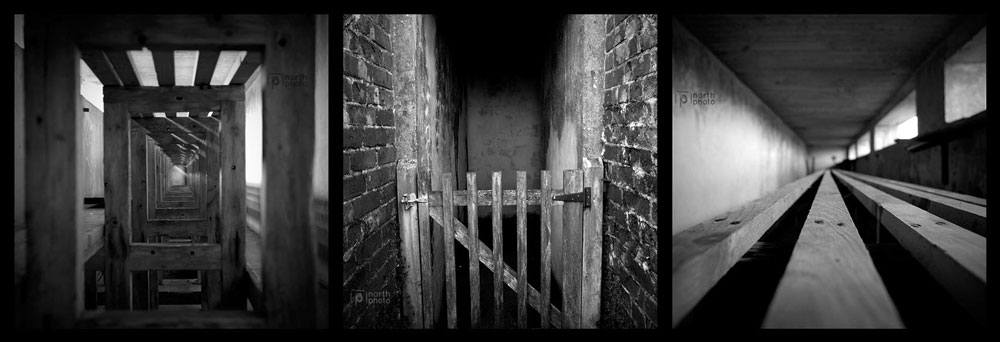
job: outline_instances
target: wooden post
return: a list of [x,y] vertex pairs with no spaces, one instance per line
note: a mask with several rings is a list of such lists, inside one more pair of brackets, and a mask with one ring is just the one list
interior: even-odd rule
[[[401,202],[397,204],[400,224],[401,252],[405,260],[406,279],[404,314],[411,318],[411,328],[419,328],[424,327],[422,287],[422,278],[419,241],[419,235],[417,219],[417,210],[415,206],[408,207]],[[401,200],[406,194],[415,193],[416,172],[414,163],[399,162],[397,166],[397,197]]]
[[[134,125],[130,124],[130,136],[128,153],[131,153],[129,164],[131,195],[132,202],[130,208],[131,212],[132,236],[131,242],[148,242],[144,229],[145,217],[142,203],[145,179],[144,172],[144,161],[146,132],[141,125]],[[151,287],[155,285],[149,282],[150,271],[132,272],[133,282],[133,309],[138,310],[147,310],[152,309],[151,294]]]
[[[208,228],[206,234],[208,243],[219,243],[220,235],[220,211],[219,207],[220,201],[220,194],[219,185],[220,181],[219,156],[220,152],[219,137],[219,131],[209,131],[206,136],[206,145],[201,154],[205,161],[203,165],[204,174],[201,176],[206,184],[206,188],[204,204],[207,224]],[[218,309],[222,302],[222,271],[204,271],[202,278],[202,304],[205,309]]]
[[551,248],[550,244],[552,200],[551,187],[551,174],[547,169],[541,172],[541,215],[540,219],[541,223],[540,228],[541,237],[540,242],[541,250],[540,301],[539,309],[541,325],[541,329],[548,329],[550,324],[549,308],[550,304],[551,268]]
[[[564,274],[563,281],[563,328],[570,329],[576,329],[581,327],[582,284],[582,258],[583,254],[582,217],[583,204],[579,202],[563,202],[563,270]],[[564,175],[564,194],[577,193],[583,191],[582,170],[565,170]]]
[[478,201],[477,190],[477,178],[475,172],[467,172],[468,210],[468,230],[469,242],[467,243],[469,252],[470,303],[471,321],[471,328],[480,328],[480,293],[479,252],[478,221],[477,205]]
[[[242,282],[245,267],[244,240],[246,223],[245,140],[245,106],[243,101],[223,101],[221,107],[220,147],[221,163],[221,204],[219,216],[220,225],[218,231],[215,235],[223,248],[221,308],[246,310],[246,295]],[[294,150],[300,146],[289,144],[287,149]],[[295,252],[304,253],[309,249],[304,249]],[[307,214],[310,206],[306,205],[305,210]],[[305,177],[308,181],[312,177]]]
[[591,187],[591,199],[589,207],[583,209],[583,245],[582,304],[581,308],[582,320],[582,328],[597,328],[597,324],[600,318],[600,303],[601,293],[600,289],[602,270],[601,265],[602,251],[603,179],[603,167],[591,167],[585,169],[585,187]]
[[442,220],[441,224],[443,232],[444,244],[445,266],[447,325],[449,329],[455,329],[457,324],[456,291],[454,243],[455,235],[452,224],[454,216],[453,189],[453,178],[451,173],[443,173],[442,178]]
[[492,173],[492,225],[493,241],[494,281],[494,328],[501,328],[502,324],[503,292],[505,285],[503,278],[504,269],[505,265],[503,259],[502,211],[502,174],[499,170]]
[[[418,202],[417,206],[419,233],[420,255],[422,278],[423,311],[424,323],[424,328],[433,328],[435,323],[434,312],[434,292],[433,279],[434,275],[432,261],[430,227],[431,229],[430,214],[430,209],[427,203],[422,202]],[[430,184],[428,171],[424,170],[417,170],[417,196],[422,197],[427,195]]]
[[[261,202],[262,210],[262,228],[264,232],[263,277],[268,323],[271,327],[308,328],[316,327],[316,248],[310,223],[312,171],[314,142],[315,100],[313,82],[315,63],[315,17],[310,15],[273,17],[271,26],[274,30],[266,49],[265,66],[269,81],[273,77],[294,82],[270,82],[262,89],[263,115],[263,163],[264,167]],[[222,168],[232,168],[232,164],[223,164]],[[246,218],[239,216],[241,223]]]
[[516,171],[516,193],[517,199],[516,206],[517,216],[516,220],[517,226],[517,254],[518,272],[517,276],[518,282],[517,292],[518,298],[518,314],[517,318],[518,322],[518,328],[523,329],[528,329],[527,316],[527,299],[528,295],[527,291],[528,287],[527,278],[527,255],[526,200],[526,171]]
[[82,114],[79,110],[79,51],[66,37],[63,27],[45,17],[25,16],[25,90],[26,99],[25,134],[26,234],[26,270],[24,284],[27,315],[20,321],[30,328],[72,328],[77,313],[83,310],[83,249],[78,244],[77,228],[81,223],[82,177],[80,171],[80,157]]
[[105,199],[106,207],[104,231],[106,256],[105,268],[106,310],[132,310],[131,293],[132,276],[127,268],[127,259],[132,238],[131,223],[131,201],[129,187],[130,183],[129,162],[130,158],[129,151],[129,116],[126,103],[109,103],[105,105],[104,122],[104,155]]

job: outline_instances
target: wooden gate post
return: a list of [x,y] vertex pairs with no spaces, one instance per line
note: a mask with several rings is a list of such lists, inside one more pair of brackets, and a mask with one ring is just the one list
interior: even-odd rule
[[585,169],[585,182],[584,187],[591,187],[591,194],[590,206],[583,209],[583,256],[582,265],[583,269],[582,290],[582,328],[597,328],[597,323],[600,318],[600,290],[601,278],[603,191],[602,187],[603,181],[603,167],[591,167]]
[[[406,280],[404,298],[404,315],[411,318],[411,328],[420,328],[424,326],[421,264],[420,253],[419,228],[417,220],[417,209],[415,205],[398,202],[397,207],[399,215],[401,246],[401,252],[405,261]],[[408,194],[415,194],[416,172],[416,165],[413,161],[408,162],[400,161],[397,165],[397,198],[402,199]]]
[[[582,233],[583,219],[583,202],[564,202],[563,207],[563,270],[564,274],[563,283],[563,328],[574,329],[581,327],[581,318],[583,267],[582,259],[583,255],[583,237]],[[564,195],[582,192],[584,187],[582,170],[565,170],[564,175]]]

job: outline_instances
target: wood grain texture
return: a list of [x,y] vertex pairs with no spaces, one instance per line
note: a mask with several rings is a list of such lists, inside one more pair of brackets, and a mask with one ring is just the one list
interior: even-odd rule
[[[139,125],[130,124],[129,154],[131,154],[129,162],[131,201],[131,216],[132,242],[153,242],[147,239],[144,226],[147,219],[144,208],[145,172],[144,164],[145,150],[145,130]],[[133,298],[133,309],[138,310],[147,310],[152,309],[152,298],[153,288],[157,285],[149,282],[150,272],[146,271],[132,272],[133,282],[132,294]]]
[[869,185],[916,206],[970,231],[986,237],[988,232],[986,207],[939,195],[891,183],[885,179],[847,171],[841,171],[846,175],[862,181]]
[[981,206],[986,207],[987,205],[987,199],[963,194],[958,193],[941,189],[938,189],[917,184],[903,182],[885,178],[881,178],[882,180],[891,184],[907,187],[925,192],[934,194]]
[[518,283],[517,291],[518,301],[517,306],[518,310],[517,315],[518,329],[528,329],[527,312],[527,230],[526,224],[527,214],[526,189],[526,171],[516,171],[516,185],[517,199],[516,203],[517,243],[517,259],[518,271],[517,275]]
[[[397,202],[397,209],[399,214],[400,232],[400,244],[401,254],[405,262],[404,267],[406,274],[404,304],[403,313],[412,319],[410,328],[423,328],[423,313],[422,279],[420,252],[419,227],[417,221],[417,210],[416,206],[407,207],[403,202]],[[396,166],[397,184],[397,198],[403,199],[406,194],[415,193],[416,179],[416,165],[412,163],[399,162]]]
[[26,315],[15,315],[16,326],[32,328],[71,328],[76,315],[83,307],[83,249],[79,244],[77,233],[81,218],[82,179],[80,154],[82,117],[79,100],[79,53],[71,41],[65,40],[63,29],[45,17],[25,16],[24,82],[25,88],[24,146],[25,216],[25,277],[21,285],[24,292],[17,298],[26,310]]
[[[431,240],[431,236],[430,207],[425,203],[417,203],[419,238],[419,249],[421,265],[422,281],[422,296],[424,324],[424,328],[433,328],[436,320],[434,317],[434,301],[435,296],[433,282],[434,274],[432,265]],[[417,184],[416,188],[418,197],[425,196],[431,185],[430,180],[429,163],[423,164],[418,162],[417,171]]]
[[[128,103],[128,113],[165,112],[219,110],[220,101],[242,101],[245,95],[243,85],[232,85],[230,86],[216,86],[204,89],[192,86],[130,87],[105,87],[104,103]],[[170,76],[171,80],[174,76],[171,72]]]
[[266,328],[265,320],[254,313],[243,311],[152,311],[148,312],[84,312],[76,323],[76,328],[87,329],[245,329]]
[[[495,274],[502,274],[495,271],[498,264],[495,261],[493,252],[490,247],[480,241],[479,252],[479,259],[482,264]],[[501,289],[504,284],[512,290],[518,288],[518,283],[516,272],[508,265],[502,264],[503,267]],[[453,218],[453,225],[455,232],[455,239],[468,249],[469,244],[468,233],[467,229],[457,218]],[[528,305],[538,311],[542,302],[540,292],[529,284],[527,285]],[[442,218],[441,211],[441,207],[431,207],[430,214],[430,218],[440,223]],[[562,317],[562,311],[558,309],[555,305],[550,303],[548,309],[553,317]],[[550,324],[556,328],[563,328],[563,322],[558,319],[553,319]]]
[[767,195],[742,207],[701,223],[677,234],[672,237],[672,273],[671,278],[672,326],[676,327],[681,320],[742,256],[801,196],[815,182],[822,172],[816,172],[786,185]]
[[[245,105],[243,101],[227,101],[222,101],[221,131],[219,137],[220,162],[219,166],[221,173],[219,191],[221,198],[219,204],[219,229],[215,235],[223,248],[221,280],[222,282],[220,307],[224,309],[246,309],[245,294],[241,283],[245,264],[244,240],[246,224],[246,177],[245,154],[246,132]],[[309,251],[315,248],[298,251]],[[308,213],[308,205],[304,210]]]
[[[469,256],[470,304],[471,320],[470,324],[472,328],[480,328],[481,311],[480,298],[480,276],[479,269],[480,263],[478,258],[479,252],[478,218],[477,205],[468,206],[467,217],[469,236],[469,241],[474,242],[466,244],[469,252]],[[477,176],[475,172],[467,172],[467,189],[469,194],[471,194],[471,203],[477,203]]]
[[[540,298],[540,303],[545,304],[550,303],[551,281],[551,244],[550,240],[552,219],[551,215],[552,211],[551,174],[549,170],[541,170],[541,189],[540,196],[541,200],[540,231],[540,260],[541,264],[540,285],[541,289]],[[540,325],[542,329],[548,329],[550,326],[550,316],[549,305],[537,305],[540,316]]]
[[[204,225],[204,229],[199,231],[207,236],[207,243],[219,243],[221,239],[220,228],[221,223],[220,214],[221,193],[220,186],[220,139],[219,132],[209,127],[206,137],[206,148],[200,151],[200,158],[204,158],[204,175],[202,175],[205,184],[204,203],[205,220],[199,224]],[[217,271],[204,271],[203,279],[204,279],[202,295],[203,307],[210,309],[221,307],[223,287],[222,282],[222,270]]]
[[492,198],[492,223],[493,245],[493,260],[494,264],[492,269],[497,271],[494,272],[494,327],[498,328],[502,327],[503,289],[504,283],[503,272],[498,271],[504,269],[503,254],[502,208],[502,202],[501,198],[502,190],[502,172],[496,171],[492,173],[491,184],[492,190],[491,194]]
[[[492,190],[477,190],[477,198],[476,203],[480,206],[492,206]],[[502,206],[517,206],[517,194],[516,190],[502,190]],[[541,191],[538,189],[526,189],[526,205],[541,205]],[[468,190],[453,190],[453,203],[457,206],[468,206]],[[432,206],[441,206],[441,191],[430,191],[428,195],[428,203]],[[551,189],[552,195],[561,195],[563,192],[559,189]]]
[[126,110],[126,104],[105,104],[104,129],[105,208],[105,243],[107,256],[105,273],[106,295],[106,309],[111,310],[132,310],[131,296],[132,277],[126,264],[132,240],[131,221],[131,203],[129,161],[129,126],[130,122]]
[[788,263],[770,305],[763,324],[764,328],[903,328],[903,324],[892,300],[855,226],[831,174],[827,171],[822,178],[817,193]]
[[[457,327],[456,279],[455,275],[454,234],[453,224],[454,208],[452,204],[452,198],[446,195],[443,199],[442,216],[441,224],[444,240],[445,270],[445,288],[447,319],[448,328],[453,329]],[[453,186],[453,175],[450,173],[443,173],[442,178],[442,189],[443,193],[447,194],[451,193]]]
[[[563,209],[563,296],[563,326],[568,329],[581,329],[582,289],[583,271],[582,267],[583,247],[583,211],[583,202],[563,202]],[[564,193],[571,194],[583,191],[583,170],[565,170],[564,175]]]
[[[264,168],[262,184],[262,231],[281,232],[281,234],[264,234],[263,275],[268,324],[273,327],[290,328],[312,328],[316,326],[316,246],[310,221],[315,133],[315,79],[306,86],[270,85],[262,88],[263,118],[263,162]],[[270,29],[265,53],[266,59],[265,70],[270,74],[315,76],[315,17],[311,15],[267,16]],[[237,220],[245,223],[245,215],[240,215]],[[223,163],[223,168],[230,168],[229,164]],[[246,201],[244,193],[239,202]]]
[[[71,37],[82,46],[103,46],[121,49],[141,49],[145,47],[167,48],[175,50],[255,50],[268,43],[274,38],[275,30],[268,24],[274,20],[272,15],[208,15],[100,15],[88,16],[85,23],[78,24],[87,29],[71,32]],[[80,22],[73,16],[63,16],[59,19],[71,22]],[[274,55],[267,53],[268,59]]]
[[221,246],[217,244],[199,243],[134,243],[130,248],[127,267],[130,271],[153,270],[216,270],[221,269]]
[[878,210],[882,211],[880,222],[919,263],[982,325],[986,326],[987,310],[986,300],[987,290],[987,275],[986,238],[965,229],[857,180],[845,175],[838,170],[833,170],[838,179],[844,183],[865,207],[873,214]]
[[590,206],[583,209],[583,228],[582,233],[583,245],[582,268],[583,266],[581,320],[582,328],[592,329],[597,328],[600,319],[602,262],[603,244],[602,224],[604,212],[603,207],[603,167],[593,167],[584,169],[584,187],[591,187],[591,197]]

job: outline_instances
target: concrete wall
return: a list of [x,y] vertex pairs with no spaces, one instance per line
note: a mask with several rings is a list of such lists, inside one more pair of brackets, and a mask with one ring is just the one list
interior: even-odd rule
[[[807,155],[806,146],[759,98],[703,45],[676,21],[672,20],[672,123],[672,235],[712,217],[739,207],[805,175]],[[695,99],[706,99],[708,103],[694,103]]]
[[103,132],[104,128],[103,117],[103,112],[81,94],[80,102],[84,106],[79,110],[83,111],[82,132],[82,148],[83,156],[82,160],[83,186],[83,198],[104,198],[104,185]]

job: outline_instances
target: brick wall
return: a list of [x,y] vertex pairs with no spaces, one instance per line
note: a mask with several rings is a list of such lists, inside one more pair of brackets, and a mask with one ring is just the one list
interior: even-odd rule
[[602,326],[620,328],[655,328],[657,324],[657,181],[657,76],[656,53],[657,16],[653,15],[609,15],[606,20],[604,109],[603,158],[607,188],[606,192],[602,287]]
[[344,328],[381,328],[406,326],[402,311],[402,287],[400,245],[396,207],[396,181],[395,164],[396,158],[392,77],[393,51],[390,41],[391,30],[388,15],[344,15],[343,79],[344,123],[343,131],[344,239],[343,272]]

